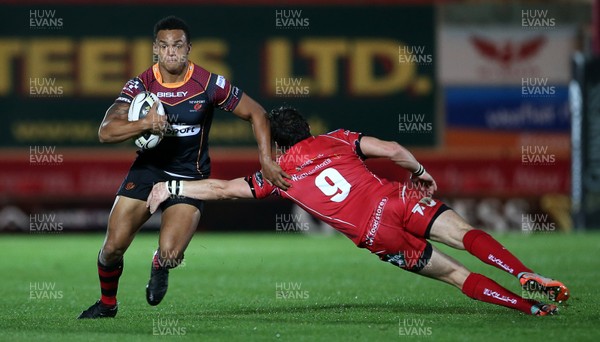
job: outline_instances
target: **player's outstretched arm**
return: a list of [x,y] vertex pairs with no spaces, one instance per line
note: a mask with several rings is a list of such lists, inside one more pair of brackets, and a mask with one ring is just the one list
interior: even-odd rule
[[272,160],[271,153],[271,139],[269,122],[267,118],[265,109],[248,95],[244,93],[241,98],[233,113],[243,119],[251,122],[259,150],[259,158],[262,168],[263,176],[273,184],[283,190],[287,190],[291,184],[284,179],[286,178],[291,179],[291,177],[286,173]]
[[149,208],[151,213],[155,212],[160,204],[171,196],[181,196],[204,200],[215,200],[245,198],[254,198],[250,188],[244,178],[239,178],[228,181],[226,180],[210,179],[191,181],[168,181],[155,184],[147,200],[146,206]]
[[121,142],[136,136],[146,131],[150,131],[155,134],[159,134],[166,128],[166,115],[159,115],[156,110],[159,103],[154,104],[147,115],[143,119],[136,121],[128,121],[128,116],[129,104],[125,103],[114,103],[107,111],[98,131],[98,135],[100,143],[116,143]]
[[396,142],[392,141],[384,141],[373,137],[363,136],[360,141],[360,148],[362,152],[366,157],[383,158],[388,158],[398,165],[411,172],[413,181],[422,184],[432,195],[437,189],[437,185],[432,177],[408,150]]

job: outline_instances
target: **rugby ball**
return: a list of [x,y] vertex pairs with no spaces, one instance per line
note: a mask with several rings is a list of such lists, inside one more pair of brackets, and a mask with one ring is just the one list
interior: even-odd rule
[[[148,113],[154,103],[158,101],[157,113],[161,115],[165,114],[163,105],[157,96],[150,92],[146,91],[140,93],[134,97],[128,111],[128,121],[136,121],[144,118]],[[162,140],[162,135],[153,134],[149,132],[145,132],[134,139],[136,146],[142,149],[150,149],[155,147]]]

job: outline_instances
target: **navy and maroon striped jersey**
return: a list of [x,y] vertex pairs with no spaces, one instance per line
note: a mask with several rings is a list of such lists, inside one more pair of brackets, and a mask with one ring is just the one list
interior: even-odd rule
[[206,178],[210,173],[210,159],[208,153],[208,138],[215,108],[227,111],[233,111],[241,99],[242,91],[228,82],[223,76],[211,73],[199,66],[190,62],[183,82],[174,83],[163,83],[157,63],[136,77],[128,81],[123,88],[120,95],[114,102],[119,103],[130,103],[137,94],[144,91],[149,91],[157,95],[161,101],[168,117],[169,126],[162,141],[154,149],[139,150],[136,164],[146,165],[160,169],[172,175],[193,178]]

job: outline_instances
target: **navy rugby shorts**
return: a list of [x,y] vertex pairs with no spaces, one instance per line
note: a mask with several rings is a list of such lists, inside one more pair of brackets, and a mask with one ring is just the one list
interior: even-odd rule
[[[179,177],[170,175],[159,169],[148,165],[139,165],[134,162],[118,191],[117,195],[136,199],[146,201],[155,183],[164,182],[168,180],[188,180],[203,179],[199,177],[195,178]],[[196,199],[180,196],[172,196],[159,205],[162,211],[173,205],[180,203],[185,203],[195,206],[202,214],[204,206],[204,201]]]

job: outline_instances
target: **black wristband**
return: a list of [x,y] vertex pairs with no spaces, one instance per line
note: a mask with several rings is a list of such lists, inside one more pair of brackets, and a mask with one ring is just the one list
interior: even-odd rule
[[423,166],[421,165],[423,164],[419,164],[419,165],[418,169],[412,174],[416,177],[418,177],[424,174],[425,172],[425,170]]

